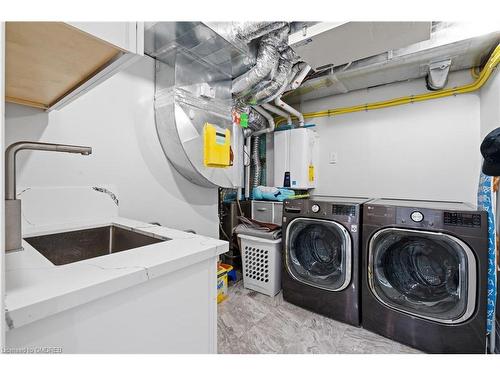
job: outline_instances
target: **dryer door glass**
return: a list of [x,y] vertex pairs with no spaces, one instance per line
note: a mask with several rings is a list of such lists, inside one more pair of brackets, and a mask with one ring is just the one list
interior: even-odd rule
[[342,290],[349,284],[351,277],[351,241],[349,233],[343,226],[333,221],[299,218],[292,221],[287,228],[285,257],[287,269],[291,276],[297,280],[315,287],[335,291]]
[[380,230],[370,239],[369,248],[368,278],[371,290],[380,301],[388,306],[407,313],[424,318],[444,323],[458,323],[466,320],[472,315],[475,305],[476,275],[476,265],[474,256],[467,244],[455,237],[442,233],[390,228]]

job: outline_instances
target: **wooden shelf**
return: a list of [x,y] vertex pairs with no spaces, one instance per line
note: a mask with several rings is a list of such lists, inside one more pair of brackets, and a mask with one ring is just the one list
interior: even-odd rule
[[122,54],[122,50],[76,28],[62,22],[6,22],[6,85],[5,89],[6,101],[40,108],[48,108],[93,76],[105,66]]

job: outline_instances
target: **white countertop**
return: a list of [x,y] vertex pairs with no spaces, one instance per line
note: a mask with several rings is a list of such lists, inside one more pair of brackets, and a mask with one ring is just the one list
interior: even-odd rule
[[10,330],[130,287],[146,281],[178,270],[195,263],[220,255],[228,250],[228,242],[118,217],[106,219],[42,226],[26,231],[23,236],[39,235],[104,226],[114,223],[158,236],[170,238],[172,240],[59,266],[54,265],[25,241],[23,241],[24,250],[6,254],[6,320]]

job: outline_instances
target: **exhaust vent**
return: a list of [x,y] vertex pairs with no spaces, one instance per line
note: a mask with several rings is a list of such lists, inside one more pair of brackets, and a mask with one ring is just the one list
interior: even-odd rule
[[429,72],[426,78],[427,88],[430,90],[435,91],[443,89],[446,85],[448,80],[448,76],[450,69],[451,63],[451,59],[442,61],[429,64]]

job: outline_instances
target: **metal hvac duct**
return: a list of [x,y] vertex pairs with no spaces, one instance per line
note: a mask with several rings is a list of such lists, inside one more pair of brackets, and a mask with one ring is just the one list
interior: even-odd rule
[[296,58],[295,54],[291,48],[287,48],[280,56],[276,74],[269,80],[263,80],[252,88],[251,92],[244,97],[242,100],[253,105],[258,105],[272,101],[274,99],[284,92],[289,83],[306,64],[304,63],[298,63],[294,65],[295,58]]
[[[158,136],[164,153],[179,173],[194,183],[202,186],[236,188],[242,185],[244,131],[238,126],[233,124],[231,114],[233,104],[239,110],[244,110],[249,116],[249,131],[258,131],[266,127],[267,121],[260,113],[252,109],[244,102],[240,109],[238,102],[234,103],[232,93],[249,90],[264,79],[270,81],[265,87],[266,101],[282,92],[296,74],[299,66],[293,69],[294,53],[287,45],[289,26],[286,22],[225,23],[178,22],[154,22],[145,24],[145,53],[156,59],[155,117]],[[232,138],[231,142],[234,159],[232,167],[216,168],[205,167],[203,157],[203,130],[205,123],[215,124],[221,128],[231,130]]]
[[[466,34],[462,34],[450,28],[433,32],[429,41],[422,42],[403,48],[353,62],[343,66],[333,67],[319,77],[306,80],[297,90],[286,93],[286,101],[292,105],[300,102],[382,85],[397,82],[426,77],[434,63],[446,60],[451,60],[451,65],[446,67],[446,72],[457,71],[480,65],[483,60],[498,44],[500,40],[500,32],[493,32],[485,35],[470,37]],[[444,87],[445,81],[437,84],[436,88]]]
[[255,66],[242,75],[233,80],[232,93],[237,95],[239,97],[246,95],[246,90],[249,90],[265,78],[273,71],[277,68],[282,51],[287,48],[287,44],[289,29],[288,25],[264,36],[259,43]]
[[[193,183],[203,186],[234,188],[242,186],[243,154],[243,137],[241,127],[233,125],[231,117],[232,98],[231,91],[231,79],[248,69],[252,59],[245,50],[236,45],[230,43],[201,22],[161,22],[146,24],[145,39],[145,52],[156,59],[155,98],[154,108],[157,132],[163,151],[176,170]],[[206,122],[231,130],[231,143],[234,157],[233,166],[225,168],[209,168],[204,165],[203,152],[203,129]]]

